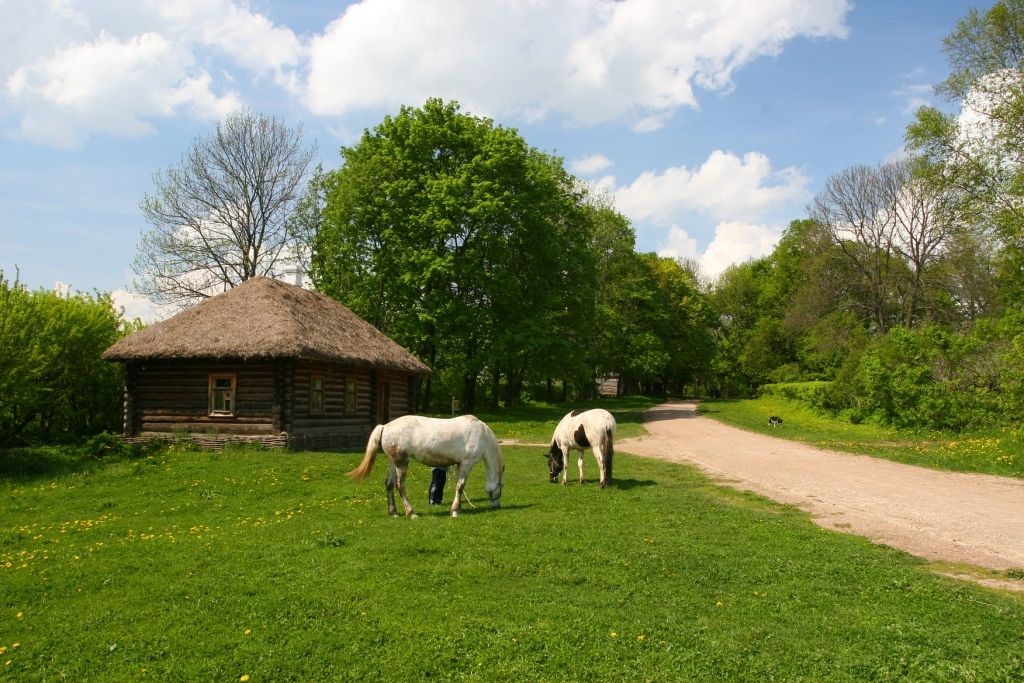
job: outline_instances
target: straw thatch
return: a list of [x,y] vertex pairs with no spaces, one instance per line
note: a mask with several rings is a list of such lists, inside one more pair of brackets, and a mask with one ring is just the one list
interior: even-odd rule
[[246,281],[224,293],[210,298],[170,318],[123,338],[106,350],[102,357],[108,360],[133,361],[152,359],[253,359],[298,358],[337,361],[352,365],[399,370],[417,374],[429,374],[429,368],[395,342],[341,304],[324,295],[267,277],[258,277]]

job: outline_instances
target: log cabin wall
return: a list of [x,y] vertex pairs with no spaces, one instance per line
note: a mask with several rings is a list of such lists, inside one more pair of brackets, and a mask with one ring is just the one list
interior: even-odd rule
[[414,394],[410,390],[410,374],[386,370],[379,370],[378,375],[378,381],[389,385],[390,400],[390,419],[394,419],[414,412],[413,399]]
[[[312,449],[341,448],[360,448],[364,446],[374,423],[372,417],[372,399],[373,395],[372,372],[369,368],[360,368],[322,361],[298,360],[294,363],[291,398],[291,418],[288,441],[289,447]],[[318,411],[313,398],[312,384],[317,377],[321,381],[322,402]]]
[[[129,439],[188,437],[205,447],[216,449],[231,441],[256,441],[268,446],[286,446],[303,449],[362,448],[377,422],[381,381],[388,384],[390,419],[413,412],[414,380],[408,373],[340,365],[336,363],[298,359],[280,359],[273,361],[241,361],[153,360],[131,363],[126,374],[124,436]],[[210,415],[210,375],[231,375],[235,381],[233,415]],[[314,378],[319,378],[322,401],[314,401],[311,389]]]
[[[126,389],[132,399],[126,402],[126,436],[190,433],[214,436],[219,434],[249,436],[276,435],[274,428],[274,409],[275,379],[273,366],[267,362],[250,363],[239,361],[183,361],[150,360],[133,364]],[[235,383],[233,415],[210,415],[210,378],[211,374],[235,376]]]

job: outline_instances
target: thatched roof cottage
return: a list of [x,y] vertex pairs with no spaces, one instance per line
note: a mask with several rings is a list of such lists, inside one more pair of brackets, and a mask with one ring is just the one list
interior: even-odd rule
[[118,341],[103,354],[104,359],[123,362],[126,367],[124,436],[129,439],[190,435],[201,444],[216,447],[229,440],[251,440],[274,446],[330,448],[363,446],[372,426],[415,411],[416,383],[431,370],[406,350],[332,298],[270,278],[257,277]]

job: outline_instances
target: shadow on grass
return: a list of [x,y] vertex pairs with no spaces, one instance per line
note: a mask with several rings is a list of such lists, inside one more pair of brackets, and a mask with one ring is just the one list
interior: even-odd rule
[[622,490],[630,490],[638,488],[643,488],[658,485],[654,480],[618,479],[613,479],[609,486]]
[[89,471],[96,468],[98,461],[82,453],[76,447],[60,446],[47,446],[4,449],[0,451],[0,480],[24,482]]
[[[697,411],[689,409],[685,409],[677,407],[658,407],[646,411],[643,415],[645,422],[655,422],[680,419],[691,419],[697,417]],[[701,413],[708,412],[701,409]]]

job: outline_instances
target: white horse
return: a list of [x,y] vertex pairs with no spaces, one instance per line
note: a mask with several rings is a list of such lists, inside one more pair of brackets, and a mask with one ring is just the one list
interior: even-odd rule
[[550,476],[550,481],[556,484],[560,473],[562,477],[562,484],[567,483],[569,450],[579,451],[578,463],[580,484],[584,482],[583,468],[584,452],[587,447],[592,448],[600,473],[600,485],[602,489],[611,481],[616,425],[615,419],[608,411],[601,409],[594,409],[583,412],[573,411],[564,416],[555,429],[548,455]]
[[364,480],[372,470],[377,453],[383,450],[392,461],[386,484],[389,515],[398,516],[393,492],[396,485],[405,509],[406,516],[416,517],[405,491],[406,477],[410,457],[430,467],[444,467],[458,465],[457,482],[451,512],[453,517],[459,515],[463,490],[469,473],[477,461],[483,458],[487,468],[487,479],[485,487],[493,508],[499,508],[503,485],[503,457],[499,443],[490,427],[472,415],[464,415],[449,420],[410,415],[406,415],[383,425],[378,425],[371,433],[361,465],[346,474],[351,478]]

